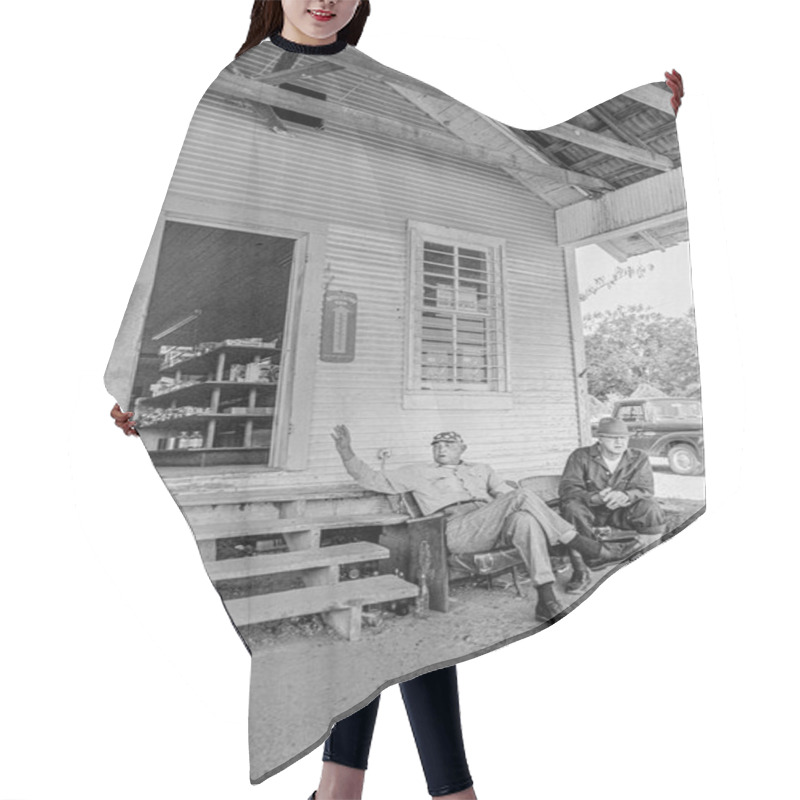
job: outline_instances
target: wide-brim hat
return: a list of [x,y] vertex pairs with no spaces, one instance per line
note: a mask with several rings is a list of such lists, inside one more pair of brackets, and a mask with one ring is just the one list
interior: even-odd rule
[[447,431],[435,435],[432,440],[430,445],[432,446],[440,442],[464,444],[463,438],[456,431]]
[[630,431],[627,424],[623,421],[615,418],[608,417],[600,420],[597,427],[596,434],[598,436],[618,437],[621,436],[630,436]]

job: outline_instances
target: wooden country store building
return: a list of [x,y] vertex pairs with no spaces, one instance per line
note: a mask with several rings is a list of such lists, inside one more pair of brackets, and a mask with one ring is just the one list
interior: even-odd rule
[[[468,458],[489,463],[509,479],[559,475],[567,455],[589,437],[575,249],[595,243],[620,260],[687,240],[686,212],[673,111],[664,84],[645,85],[548,130],[533,132],[511,129],[352,48],[325,58],[287,52],[266,41],[235,61],[216,78],[196,110],[105,376],[106,387],[125,409],[134,409],[140,435],[159,473],[194,530],[213,580],[224,581],[273,570],[301,576],[304,587],[329,586],[356,547],[329,561],[318,557],[330,530],[363,531],[361,561],[378,554],[381,536],[402,527],[407,513],[394,499],[364,492],[345,473],[329,435],[335,424],[349,425],[357,454],[379,469],[430,459],[430,436],[440,430],[459,430],[469,444]],[[347,634],[358,635],[347,599],[331,600],[330,591],[319,609],[290,598],[282,611],[267,611],[258,618],[323,610]],[[219,560],[223,542],[264,540],[258,556]],[[227,605],[239,624],[254,621]]]

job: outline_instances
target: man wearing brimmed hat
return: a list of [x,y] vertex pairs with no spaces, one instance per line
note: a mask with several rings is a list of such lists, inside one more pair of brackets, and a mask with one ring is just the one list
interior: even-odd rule
[[[642,451],[628,447],[630,434],[627,424],[621,420],[608,417],[600,420],[596,431],[597,442],[591,446],[579,448],[570,455],[562,476],[559,489],[562,516],[576,527],[579,532],[588,537],[595,536],[594,528],[607,526],[634,531],[639,534],[652,536],[663,535],[666,531],[664,514],[654,496],[654,478],[648,455]],[[569,593],[580,593],[591,581],[580,559],[572,555],[573,575],[566,588]]]
[[551,565],[549,547],[560,544],[567,545],[581,553],[591,566],[600,566],[620,561],[635,550],[637,546],[601,543],[576,531],[575,526],[566,522],[529,489],[516,489],[507,483],[488,465],[463,461],[462,456],[467,447],[462,437],[453,430],[437,434],[431,441],[433,462],[412,464],[393,470],[374,470],[354,454],[347,425],[337,425],[332,435],[346,471],[364,488],[386,494],[412,492],[423,513],[427,515],[442,512],[446,517],[446,542],[450,553],[465,554],[486,551],[501,545],[516,547],[528,568],[533,584],[537,589],[536,620],[551,621],[564,610],[553,592],[555,578]]

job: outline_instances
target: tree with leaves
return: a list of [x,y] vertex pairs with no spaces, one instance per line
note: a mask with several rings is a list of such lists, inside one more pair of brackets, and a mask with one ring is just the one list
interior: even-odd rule
[[665,395],[676,396],[687,393],[699,383],[699,368],[693,308],[683,317],[666,316],[643,305],[629,305],[606,311],[590,313],[584,319],[588,385],[589,394],[604,400],[610,395],[630,396],[640,384],[646,383],[658,387]]

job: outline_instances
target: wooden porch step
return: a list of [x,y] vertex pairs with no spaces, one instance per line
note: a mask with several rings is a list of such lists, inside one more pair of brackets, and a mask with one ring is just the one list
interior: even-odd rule
[[363,605],[393,601],[416,597],[419,591],[418,587],[394,575],[381,575],[342,583],[311,587],[226,601],[225,605],[234,623],[239,627],[260,622],[275,621],[297,616],[319,613],[327,614],[327,621],[348,639],[356,640],[360,637],[361,611]]
[[[334,500],[373,497],[374,493],[361,487],[357,483],[318,484],[306,486],[286,486],[282,487],[262,486],[244,489],[236,488],[237,476],[216,476],[215,486],[198,487],[192,479],[186,484],[179,478],[166,479],[167,486],[176,501],[182,507],[221,506],[257,503],[279,503],[320,500]],[[531,488],[546,500],[557,497],[560,475],[528,476],[519,480],[520,485]],[[227,482],[232,488],[223,488],[219,485]],[[197,474],[204,474],[198,467]]]
[[184,489],[174,480],[169,487],[177,502],[183,507],[222,505],[233,505],[255,503],[280,503],[302,501],[348,499],[372,496],[373,493],[353,483],[343,484],[323,484],[304,487],[258,487],[246,489],[198,489],[194,486]]
[[207,541],[237,537],[307,532],[312,531],[362,527],[377,527],[404,523],[408,519],[408,515],[388,514],[371,514],[321,518],[299,518],[260,520],[247,519],[235,522],[219,521],[204,523],[194,523],[191,527],[198,541]]
[[345,564],[364,562],[389,558],[390,554],[388,548],[368,542],[356,542],[354,543],[250,557],[233,558],[209,563],[205,565],[210,578],[216,581],[279,574],[295,571],[323,568]]

